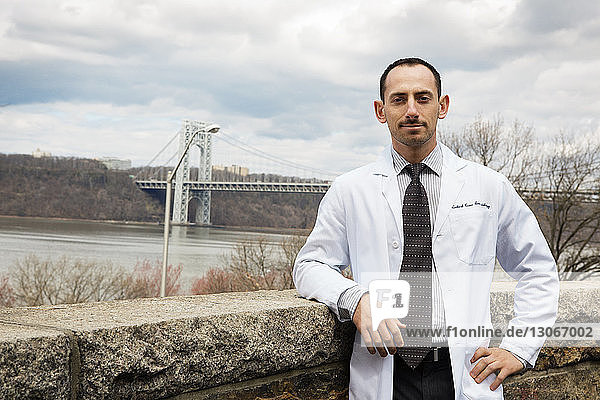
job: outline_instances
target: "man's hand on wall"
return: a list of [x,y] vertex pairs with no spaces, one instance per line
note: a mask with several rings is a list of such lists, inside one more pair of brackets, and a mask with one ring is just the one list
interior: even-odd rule
[[400,328],[407,328],[397,319],[386,319],[381,322],[377,330],[373,330],[371,314],[369,293],[365,293],[362,297],[358,304],[353,316],[353,321],[361,335],[368,350],[372,355],[378,352],[381,357],[385,357],[389,354],[392,355],[396,353],[398,347],[402,347],[404,344],[401,333]]
[[479,361],[471,371],[470,374],[478,384],[484,381],[492,372],[497,373],[497,377],[489,387],[492,391],[497,389],[504,380],[508,376],[523,369],[523,365],[510,351],[500,348],[492,348],[478,347],[470,361],[474,364],[478,359]]

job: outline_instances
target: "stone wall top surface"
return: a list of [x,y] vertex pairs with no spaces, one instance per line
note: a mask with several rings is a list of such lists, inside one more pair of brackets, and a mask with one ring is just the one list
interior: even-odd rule
[[[265,291],[215,294],[202,296],[186,296],[161,298],[150,298],[94,303],[32,307],[21,307],[0,309],[0,322],[4,322],[34,325],[38,327],[44,326],[77,331],[104,329],[121,326],[137,326],[181,319],[214,317],[232,314],[249,314],[294,308],[324,308],[320,303],[300,298],[295,290]],[[600,310],[600,281],[580,282],[582,281],[561,282],[560,317],[567,318],[573,313],[579,316],[584,312],[595,318]],[[504,314],[511,311],[513,306],[512,297],[516,282],[493,282],[492,287],[492,299],[493,311]],[[0,338],[13,337],[7,331],[5,336],[0,327]]]
[[[565,281],[560,283],[560,292],[557,322],[575,322],[580,323],[591,322],[600,323],[600,281]],[[516,286],[516,281],[514,282],[494,282],[492,286],[491,295],[491,309],[492,321],[500,326],[505,326],[514,314],[514,290]]]
[[143,298],[139,299],[92,303],[31,307],[21,307],[0,309],[0,321],[47,326],[78,331],[101,329],[122,326],[133,326],[157,323],[180,319],[210,317],[237,314],[263,312],[301,307],[322,307],[319,303],[300,298],[295,290],[263,291],[253,292],[227,293],[200,296],[186,296],[161,298]]
[[[593,290],[595,289],[600,290],[600,280],[589,280],[587,281],[561,281],[560,284],[561,291],[570,291],[574,290],[578,291],[582,289],[589,290]],[[517,281],[498,281],[492,283],[491,292],[512,292],[516,286]]]
[[59,330],[51,328],[46,328],[38,326],[29,326],[21,324],[7,323],[0,322],[0,342],[4,343],[21,341],[36,338],[52,338],[64,336],[64,333]]

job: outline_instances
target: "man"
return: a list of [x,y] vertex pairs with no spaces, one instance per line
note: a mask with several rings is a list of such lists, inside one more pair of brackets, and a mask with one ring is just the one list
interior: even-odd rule
[[[489,348],[489,337],[466,338],[451,334],[451,328],[490,327],[489,294],[496,257],[507,273],[518,280],[515,292],[515,316],[509,324],[516,327],[551,326],[555,321],[558,299],[558,280],[555,263],[535,218],[504,176],[483,166],[459,158],[437,140],[437,120],[445,118],[449,109],[449,96],[441,94],[441,79],[434,67],[421,59],[409,58],[396,61],[385,70],[380,82],[380,99],[374,102],[376,119],[388,126],[392,141],[377,161],[338,177],[322,200],[314,229],[297,257],[292,276],[300,295],[325,303],[341,321],[353,321],[357,330],[350,366],[350,399],[503,399],[501,382],[512,373],[534,365],[544,339],[539,337],[517,338],[505,337],[498,348]],[[408,279],[413,295],[407,319],[389,318],[374,328],[371,321],[369,282],[382,279]],[[443,328],[442,334],[424,341],[428,345],[403,346],[410,337],[404,333],[411,327]],[[430,282],[420,286],[411,281],[411,273],[430,273]],[[350,264],[354,280],[344,278],[340,271]],[[426,292],[428,296],[417,296],[419,290]]]

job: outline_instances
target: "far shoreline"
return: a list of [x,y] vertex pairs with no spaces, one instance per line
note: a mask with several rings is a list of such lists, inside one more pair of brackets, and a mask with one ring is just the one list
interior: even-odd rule
[[[57,217],[30,216],[8,215],[1,214],[0,218],[28,219],[31,220],[48,220],[74,222],[104,223],[116,225],[131,225],[154,226],[164,226],[164,222],[140,221],[101,220],[79,218]],[[252,232],[257,233],[281,234],[307,236],[312,229],[302,228],[265,227],[248,226],[207,225],[208,228],[236,231]],[[204,227],[196,224],[190,224],[189,227]]]

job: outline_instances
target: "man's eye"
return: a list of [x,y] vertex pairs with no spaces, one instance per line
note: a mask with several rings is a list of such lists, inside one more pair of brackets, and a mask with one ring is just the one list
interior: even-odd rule
[[392,101],[396,103],[400,102],[404,102],[405,100],[405,99],[400,97],[396,97],[395,99],[394,97]]
[[427,102],[431,100],[432,99],[428,96],[421,96],[419,99],[420,102]]

